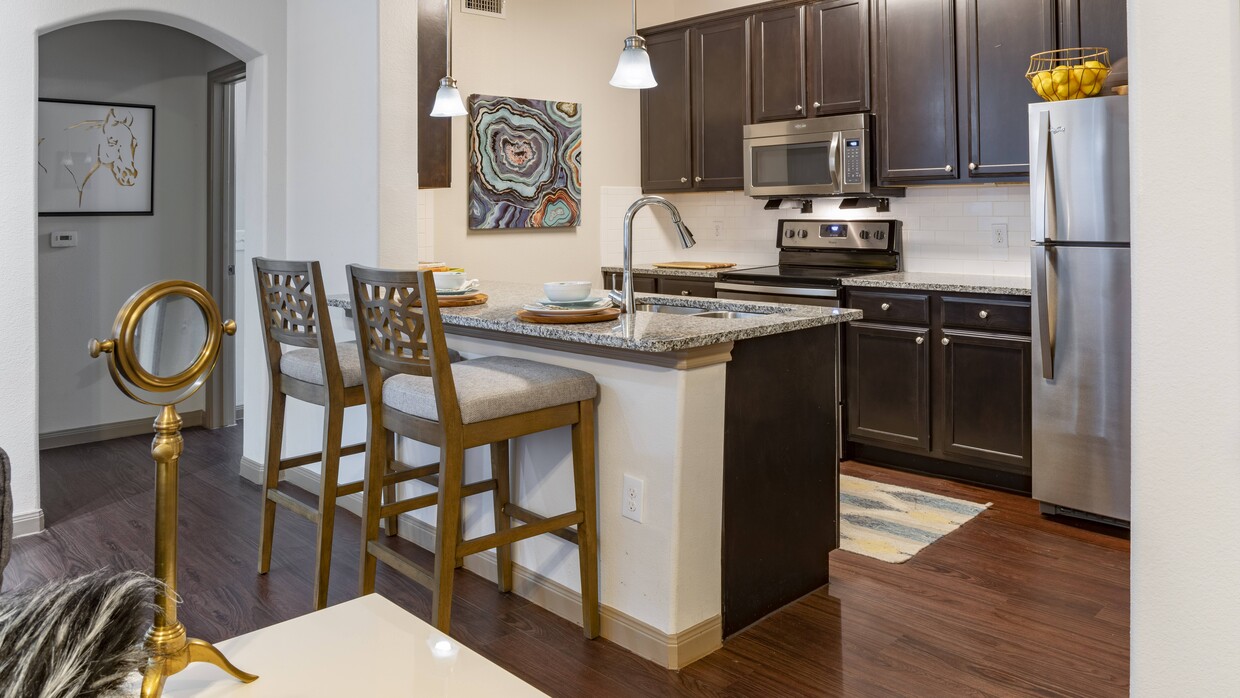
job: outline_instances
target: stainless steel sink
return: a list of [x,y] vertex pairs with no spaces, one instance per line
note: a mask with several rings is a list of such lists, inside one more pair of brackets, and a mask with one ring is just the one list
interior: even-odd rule
[[638,311],[657,313],[685,315],[697,315],[708,312],[702,308],[661,304],[637,304],[634,308]]
[[694,317],[707,318],[732,319],[746,319],[762,317],[768,315],[766,313],[735,311],[711,311],[693,314]]

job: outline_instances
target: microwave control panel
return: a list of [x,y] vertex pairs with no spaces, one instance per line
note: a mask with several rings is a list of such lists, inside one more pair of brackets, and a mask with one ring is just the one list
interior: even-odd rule
[[857,137],[844,137],[844,184],[862,184],[864,176],[862,162],[862,139]]

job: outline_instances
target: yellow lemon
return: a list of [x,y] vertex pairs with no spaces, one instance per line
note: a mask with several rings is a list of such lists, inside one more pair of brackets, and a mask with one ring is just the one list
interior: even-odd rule
[[1052,73],[1052,80],[1056,86],[1066,84],[1070,75],[1070,71],[1068,67],[1064,65],[1056,66]]
[[1094,69],[1079,68],[1080,73],[1078,79],[1082,86],[1088,86],[1094,84],[1097,79],[1098,71]]
[[1071,67],[1071,76],[1079,83],[1084,83],[1083,79],[1086,72],[1088,72],[1083,65],[1075,65]]
[[1081,85],[1075,75],[1072,75],[1068,82],[1070,98],[1074,99],[1083,96],[1081,90]]
[[1084,63],[1084,67],[1090,68],[1106,70],[1108,66],[1096,60],[1089,60]]
[[1064,83],[1056,86],[1055,91],[1056,96],[1060,99],[1067,99],[1071,93],[1070,92],[1068,84]]
[[1098,81],[1091,85],[1084,88],[1086,96],[1094,96],[1098,94],[1102,91],[1103,85],[1102,81]]

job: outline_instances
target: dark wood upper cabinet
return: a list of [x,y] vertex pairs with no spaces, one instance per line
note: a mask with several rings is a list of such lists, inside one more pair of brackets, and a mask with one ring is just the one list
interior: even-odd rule
[[941,450],[946,454],[970,460],[978,459],[1024,475],[1031,472],[1031,343],[1029,338],[1000,335],[948,331],[942,332],[943,353],[941,425],[938,431],[942,436]]
[[972,180],[1028,176],[1028,103],[1039,100],[1025,78],[1031,54],[1056,48],[1055,0],[960,0],[964,10],[961,53],[966,80],[962,90],[962,110],[966,113],[960,129],[964,139],[962,158],[968,163],[962,177]]
[[1126,0],[1058,0],[1059,12],[1060,46],[1064,48],[1081,47],[1103,47],[1108,49],[1112,64],[1127,56]]
[[954,0],[877,0],[877,74],[879,178],[884,183],[915,182],[919,180],[956,180],[959,176],[957,138],[955,24]]
[[804,6],[780,7],[753,16],[752,65],[752,115],[755,122],[775,121],[801,118],[807,116],[806,81],[806,15]]
[[900,327],[852,321],[847,328],[846,369],[848,434],[850,438],[879,445],[892,444],[908,449],[930,451],[930,377],[928,327]]
[[808,9],[807,49],[808,53],[808,96],[810,116],[821,116],[869,111],[871,103],[870,69],[870,0],[830,0],[811,4]]
[[418,163],[419,189],[446,188],[451,187],[451,119],[430,116],[440,79],[446,74],[446,55],[447,9],[443,3],[417,3],[418,20],[417,113]]
[[692,154],[690,72],[690,30],[686,28],[646,36],[652,69],[658,83],[657,87],[641,90],[641,136],[643,189],[649,191],[667,191],[692,189]]
[[749,100],[745,97],[749,92],[749,19],[741,17],[695,27],[691,33],[691,69],[693,148],[693,185],[695,189],[740,189],[744,187],[743,156],[743,126],[749,122]]

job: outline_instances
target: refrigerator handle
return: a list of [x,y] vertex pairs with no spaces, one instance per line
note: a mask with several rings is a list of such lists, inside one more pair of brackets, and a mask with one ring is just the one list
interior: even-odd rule
[[1038,127],[1035,145],[1035,152],[1031,164],[1031,186],[1033,198],[1031,202],[1033,241],[1050,240],[1056,239],[1054,215],[1054,179],[1051,171],[1052,163],[1050,155],[1050,113],[1042,110],[1038,115]]
[[1038,340],[1041,346],[1042,370],[1043,377],[1048,380],[1054,380],[1054,330],[1056,301],[1050,289],[1050,275],[1048,269],[1052,264],[1049,258],[1053,253],[1053,249],[1042,244],[1034,248],[1034,258],[1037,292],[1036,302],[1039,321],[1037,324]]

